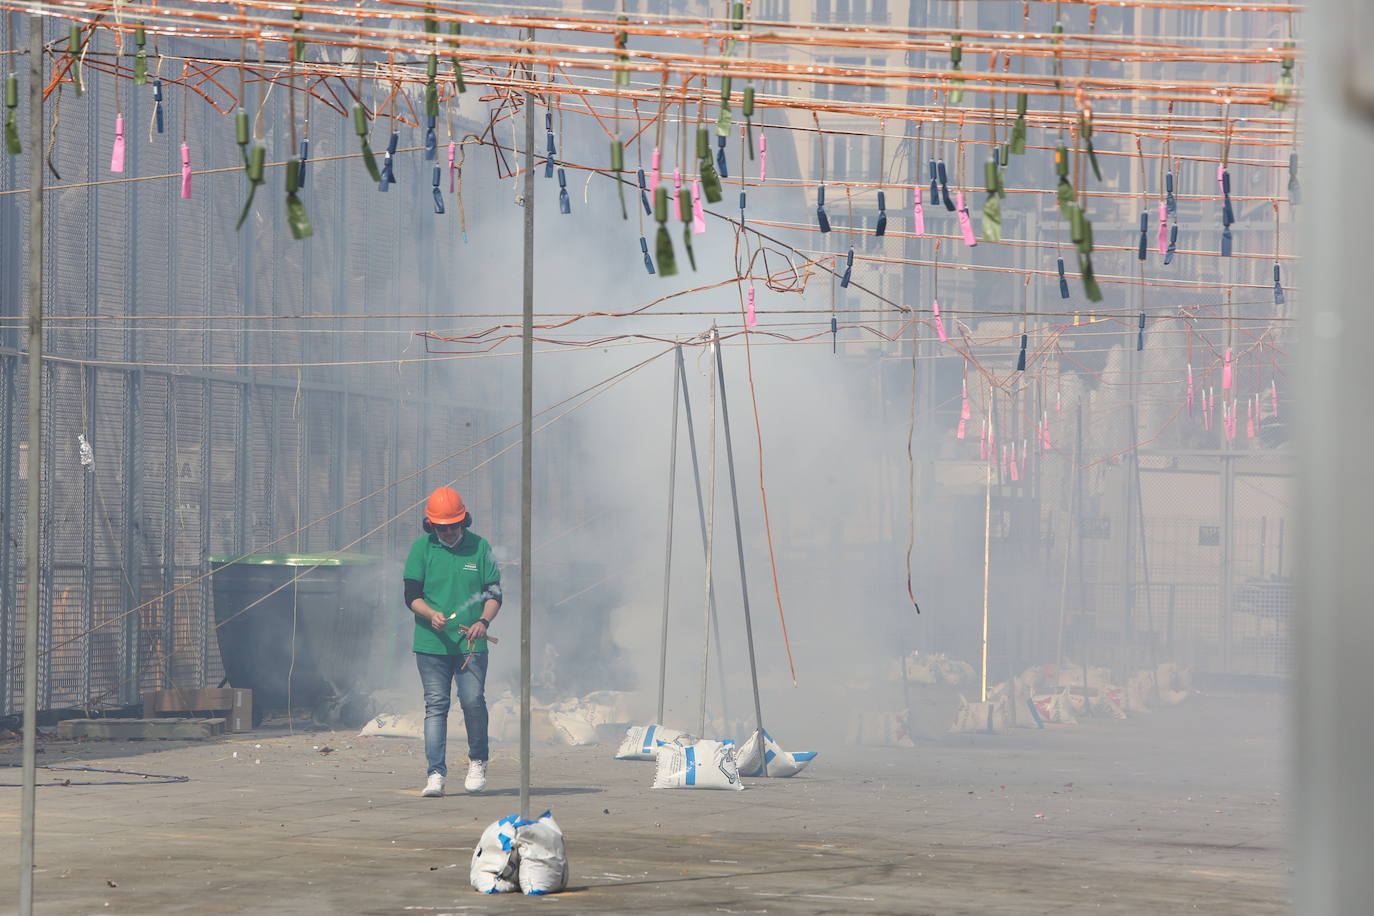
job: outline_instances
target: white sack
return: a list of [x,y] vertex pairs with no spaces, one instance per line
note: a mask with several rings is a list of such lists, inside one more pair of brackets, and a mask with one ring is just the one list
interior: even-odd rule
[[693,745],[684,747],[676,744],[661,744],[656,753],[657,765],[653,788],[676,788],[743,789],[736,762],[734,744],[711,740],[701,740]]
[[655,760],[655,752],[660,742],[675,742],[684,737],[691,737],[682,731],[666,728],[657,724],[645,726],[635,726],[628,729],[625,736],[613,759],[630,760]]
[[518,880],[519,857],[513,845],[514,835],[514,823],[519,819],[513,815],[497,821],[487,827],[474,850],[470,871],[470,884],[476,891],[489,894],[514,892],[519,889]]
[[1043,721],[1058,724],[1077,724],[1077,719],[1072,710],[1072,695],[1066,690],[1060,693],[1036,696],[1034,701]]
[[993,733],[1002,731],[1006,728],[1005,705],[992,702],[968,702],[961,697],[961,704],[955,715],[954,721],[950,729],[951,732]]
[[595,724],[591,722],[578,710],[568,710],[556,709],[550,711],[549,716],[556,736],[570,746],[581,746],[595,744],[597,739]]
[[567,886],[568,868],[563,833],[547,810],[537,820],[525,820],[516,815],[506,816],[487,827],[474,851],[470,875],[471,886],[480,892],[489,894],[521,891],[528,895],[541,895],[562,890]]
[[527,895],[541,895],[561,891],[566,887],[569,871],[563,833],[552,817],[551,812],[547,811],[533,822],[523,821],[517,823],[514,845],[519,857],[518,873],[519,889]]
[[[793,752],[784,751],[766,730],[754,732],[739,748],[737,754],[737,768],[740,776],[790,777],[801,771],[816,755],[815,751]],[[760,759],[761,746],[765,752]]]

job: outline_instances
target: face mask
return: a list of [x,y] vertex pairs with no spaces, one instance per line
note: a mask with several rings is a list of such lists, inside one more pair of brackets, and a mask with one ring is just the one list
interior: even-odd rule
[[457,529],[451,533],[451,539],[446,538],[444,533],[436,531],[436,535],[442,544],[450,548],[455,547],[461,540],[463,533],[462,529]]

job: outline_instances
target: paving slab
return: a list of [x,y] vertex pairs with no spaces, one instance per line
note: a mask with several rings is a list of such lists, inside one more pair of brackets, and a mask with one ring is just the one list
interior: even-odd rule
[[[610,760],[614,746],[536,747],[534,808],[552,810],[567,834],[572,877],[569,892],[548,898],[478,895],[467,886],[471,847],[487,824],[518,809],[518,766],[513,745],[494,744],[488,793],[420,799],[424,757],[418,740],[355,737],[350,733],[269,728],[194,742],[43,741],[39,763],[190,777],[179,785],[114,773],[40,769],[40,781],[71,780],[39,788],[36,912],[44,914],[377,914],[421,916],[539,911],[545,913],[892,913],[996,916],[1183,913],[1258,916],[1288,912],[1289,857],[1283,839],[1285,710],[1281,696],[1198,694],[1177,707],[1134,718],[993,735],[951,735],[910,749],[825,747],[811,768],[791,780],[748,780],[745,792],[651,789],[653,763]],[[0,787],[0,861],[17,862],[18,789]],[[0,912],[13,912],[18,895],[15,868],[0,868]],[[0,763],[18,763],[18,741],[0,742]],[[0,782],[18,782],[18,769],[0,769]]]

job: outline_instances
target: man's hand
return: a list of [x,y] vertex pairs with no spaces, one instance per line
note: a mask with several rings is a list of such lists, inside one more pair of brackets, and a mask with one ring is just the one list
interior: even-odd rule
[[445,615],[437,611],[431,611],[430,626],[437,632],[441,632],[445,629],[447,622]]
[[487,632],[487,627],[485,621],[479,619],[467,627],[465,631],[466,638],[470,641],[476,640],[485,637]]

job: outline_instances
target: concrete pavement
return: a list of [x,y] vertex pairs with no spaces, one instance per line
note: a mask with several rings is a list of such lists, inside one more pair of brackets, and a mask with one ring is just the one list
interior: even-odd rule
[[[569,892],[550,898],[478,895],[467,886],[470,849],[487,823],[518,810],[515,745],[494,744],[490,790],[481,796],[418,797],[425,763],[419,741],[278,728],[199,742],[44,742],[40,765],[82,765],[190,778],[172,785],[115,774],[40,770],[40,780],[71,779],[73,785],[39,788],[37,912],[45,914],[482,914],[538,909],[546,913],[695,913],[1128,914],[1200,912],[1257,916],[1287,912],[1288,856],[1282,840],[1284,709],[1278,696],[1195,695],[1181,706],[1125,721],[1101,721],[993,736],[953,735],[909,749],[826,747],[809,770],[790,780],[748,780],[745,792],[651,790],[653,763],[610,760],[614,747],[536,748],[534,814],[550,807],[567,834],[573,876]],[[18,789],[0,787],[0,860],[17,863]],[[0,869],[0,913],[18,905],[15,868]],[[0,742],[0,763],[18,763],[18,741]],[[19,769],[5,769],[0,782],[19,782]],[[139,783],[87,787],[81,782],[109,780]],[[461,784],[461,757],[451,782]]]

